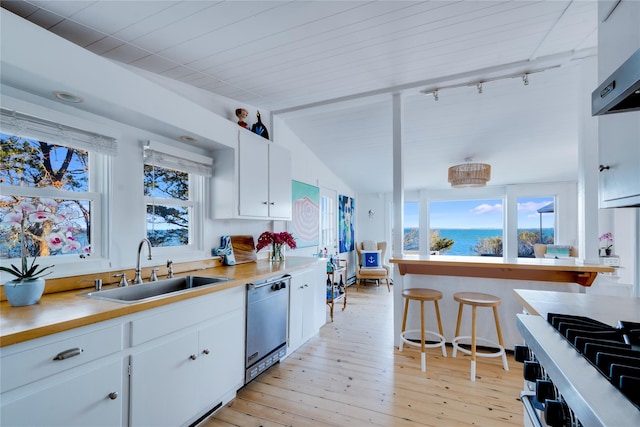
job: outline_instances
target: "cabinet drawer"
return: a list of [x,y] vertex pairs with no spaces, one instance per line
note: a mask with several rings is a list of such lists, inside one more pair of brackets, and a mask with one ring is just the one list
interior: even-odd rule
[[0,391],[4,392],[23,385],[75,367],[121,350],[122,346],[122,326],[118,324],[107,328],[97,330],[93,329],[78,333],[78,335],[52,342],[50,336],[39,340],[46,340],[47,344],[37,346],[39,339],[30,344],[28,349],[3,356],[0,360],[0,370],[1,374]]
[[236,287],[198,298],[195,303],[189,301],[185,304],[173,309],[161,309],[162,311],[143,318],[131,321],[131,345],[135,346],[197,324],[222,314],[235,310],[244,308],[245,292],[245,287]]
[[3,399],[0,415],[0,425],[15,427],[21,426],[74,427],[106,426],[113,427],[122,425],[123,398],[122,375],[122,360],[118,360],[107,365],[98,367],[81,375],[74,375],[29,394],[15,399]]

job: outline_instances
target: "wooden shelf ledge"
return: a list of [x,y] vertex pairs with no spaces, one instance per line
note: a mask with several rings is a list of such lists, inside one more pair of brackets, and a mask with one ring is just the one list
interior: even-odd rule
[[447,276],[493,278],[516,280],[526,280],[567,283],[575,283],[588,287],[593,283],[599,272],[614,272],[613,268],[600,265],[576,265],[574,260],[538,259],[524,258],[526,259],[509,260],[495,257],[464,257],[432,256],[428,257],[414,256],[406,256],[402,258],[391,258],[390,262],[398,265],[400,274],[442,275]]

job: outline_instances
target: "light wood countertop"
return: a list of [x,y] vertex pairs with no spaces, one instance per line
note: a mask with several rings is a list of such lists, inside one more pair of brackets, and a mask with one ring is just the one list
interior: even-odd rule
[[584,286],[590,286],[599,272],[613,272],[614,268],[600,265],[577,265],[574,259],[525,258],[507,259],[500,257],[486,257],[409,255],[405,255],[401,258],[391,258],[389,262],[397,264],[401,275],[408,274],[442,275],[449,276],[480,277],[516,280],[527,280],[572,283],[577,283]]
[[608,296],[560,292],[519,289],[514,289],[514,294],[530,314],[539,315],[546,319],[548,313],[556,313],[578,315],[595,319],[612,326],[616,326],[619,320],[640,322],[640,298]]
[[121,303],[90,298],[80,295],[93,289],[74,290],[43,295],[39,303],[30,306],[13,307],[5,300],[0,305],[0,347],[2,347],[130,314],[184,300],[266,279],[275,275],[282,274],[309,267],[325,260],[303,257],[288,257],[284,263],[272,263],[266,260],[230,266],[203,269],[187,272],[182,272],[176,276],[191,274],[207,276],[227,277],[233,279],[211,287],[204,287],[166,296],[158,299],[135,303]]

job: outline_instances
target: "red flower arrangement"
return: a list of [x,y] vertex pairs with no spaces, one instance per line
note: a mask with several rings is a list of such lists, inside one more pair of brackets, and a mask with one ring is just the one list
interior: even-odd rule
[[260,236],[257,243],[256,248],[258,251],[270,245],[276,246],[280,246],[285,245],[292,249],[296,249],[297,245],[291,233],[287,232],[273,233],[275,232],[264,231]]
[[266,231],[259,236],[256,247],[258,251],[270,245],[271,245],[272,249],[270,256],[270,260],[274,262],[284,261],[284,255],[282,249],[284,245],[288,246],[290,248],[295,249],[297,245],[291,233],[285,232],[277,233]]

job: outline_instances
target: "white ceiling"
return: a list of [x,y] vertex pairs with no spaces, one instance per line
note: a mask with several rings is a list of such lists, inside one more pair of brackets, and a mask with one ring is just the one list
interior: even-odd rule
[[[2,1],[1,6],[99,55],[210,91],[279,115],[330,168],[357,192],[380,192],[392,190],[392,93],[403,93],[405,188],[448,188],[446,168],[467,158],[492,164],[491,185],[577,180],[579,99],[575,65],[584,57],[595,55],[597,40],[597,1],[141,1]],[[440,87],[437,103],[431,94],[420,94]],[[529,85],[523,85],[522,74],[529,72]],[[484,81],[481,95],[475,86],[478,81]]]

